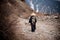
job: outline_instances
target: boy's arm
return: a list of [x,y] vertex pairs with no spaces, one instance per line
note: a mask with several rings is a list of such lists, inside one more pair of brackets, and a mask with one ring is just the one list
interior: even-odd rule
[[37,19],[35,17],[35,22],[37,22]]
[[29,20],[29,23],[31,23],[31,17]]

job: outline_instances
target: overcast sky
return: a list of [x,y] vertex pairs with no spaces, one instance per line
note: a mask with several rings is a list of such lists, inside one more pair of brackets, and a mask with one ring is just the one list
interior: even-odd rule
[[59,3],[60,0],[59,1],[57,0],[32,0],[32,4],[30,0],[26,0],[26,2],[34,11],[35,9],[37,13],[38,12],[48,13],[52,14],[53,13],[59,13],[60,11],[60,1]]

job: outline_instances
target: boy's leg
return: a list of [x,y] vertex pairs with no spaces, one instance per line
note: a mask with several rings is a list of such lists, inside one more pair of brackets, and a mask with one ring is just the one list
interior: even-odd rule
[[34,26],[35,25],[31,24],[31,31],[34,32],[35,31]]

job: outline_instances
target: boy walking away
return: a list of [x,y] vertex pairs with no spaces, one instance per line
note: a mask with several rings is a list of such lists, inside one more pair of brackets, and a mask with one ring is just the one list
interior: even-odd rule
[[36,28],[36,21],[37,23],[36,14],[34,13],[32,13],[30,19],[29,18],[29,22],[31,25],[31,31],[34,32],[35,32]]

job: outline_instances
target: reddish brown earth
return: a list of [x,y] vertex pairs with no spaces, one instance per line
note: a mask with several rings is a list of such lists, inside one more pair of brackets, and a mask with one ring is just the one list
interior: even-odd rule
[[32,13],[32,9],[28,6],[27,5],[26,3],[21,1],[22,0],[1,0],[0,3],[0,40],[60,40],[60,17],[52,15],[48,15],[50,16],[43,14],[38,14],[37,12],[36,16],[37,14],[37,21],[36,28],[37,28],[35,32],[31,32],[31,30],[30,25],[28,21],[29,21],[30,14]]

